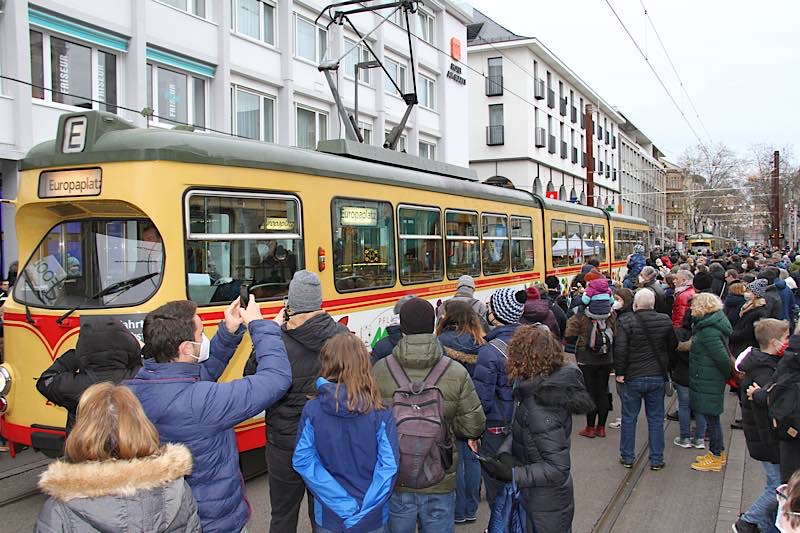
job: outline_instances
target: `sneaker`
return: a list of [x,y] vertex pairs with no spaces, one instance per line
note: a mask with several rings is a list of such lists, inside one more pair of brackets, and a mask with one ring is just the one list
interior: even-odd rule
[[624,459],[625,458],[620,458],[619,461],[624,467],[629,469],[632,468],[633,465],[633,461],[629,461]]
[[612,422],[608,423],[608,427],[615,429],[617,429],[621,427],[621,418],[616,418],[616,420]]
[[736,533],[759,533],[759,529],[757,525],[744,520],[743,515],[740,515],[738,519],[732,526],[732,530]]
[[678,436],[674,438],[673,443],[674,444],[679,447],[684,448],[692,448],[692,443],[691,439],[687,438],[682,438]]
[[650,466],[650,470],[653,471],[658,471],[662,470],[665,466],[665,463],[663,462],[656,464],[651,464]]
[[692,440],[692,446],[697,449],[705,449],[705,443],[704,439],[700,438],[701,439],[696,439]]
[[591,426],[588,426],[581,430],[578,434],[584,437],[591,438],[595,438],[595,428]]
[[675,421],[679,421],[679,417],[678,412],[677,410],[667,414],[666,417],[669,420]]
[[[701,461],[710,459],[716,457],[710,452],[709,451],[706,455],[696,456],[695,460],[699,462]],[[721,455],[719,456],[722,460],[722,464],[726,464],[727,462],[727,452],[723,451]]]
[[691,467],[694,470],[704,472],[720,472],[725,464],[723,461],[722,457],[713,456],[709,459],[704,457],[703,460],[700,460],[692,464]]
[[471,517],[467,517],[464,519],[465,523],[473,523],[477,521],[477,517],[475,516]]
[[455,518],[454,521],[455,524],[462,524],[466,523],[466,519],[462,518]]

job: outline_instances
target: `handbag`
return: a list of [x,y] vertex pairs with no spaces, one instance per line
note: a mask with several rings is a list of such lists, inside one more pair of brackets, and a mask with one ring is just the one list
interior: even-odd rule
[[[646,335],[647,341],[651,350],[656,357],[657,361],[665,379],[665,396],[670,397],[675,394],[675,387],[668,372],[664,366],[662,361],[657,352],[653,343],[651,336]],[[634,310],[633,315],[639,324],[643,331],[647,332],[640,315],[639,317]]]
[[512,483],[506,483],[498,492],[493,502],[488,527],[488,533],[526,533],[527,513],[524,506],[521,491]]

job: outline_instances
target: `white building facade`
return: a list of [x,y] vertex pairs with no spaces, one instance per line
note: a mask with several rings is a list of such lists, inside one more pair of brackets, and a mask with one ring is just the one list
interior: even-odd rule
[[[313,23],[326,2],[315,0],[63,0],[8,0],[0,16],[0,75],[7,77],[0,80],[0,167],[4,199],[16,196],[17,164],[31,146],[54,137],[59,114],[86,108],[114,112],[140,126],[169,127],[179,124],[287,145],[314,148],[320,139],[345,137],[330,90],[317,65],[324,59],[336,58],[353,48],[358,38],[350,29],[328,24],[329,17]],[[424,0],[417,15],[411,15],[413,66],[403,17],[398,14],[370,35],[369,43],[403,92],[412,92],[415,71],[419,103],[411,113],[398,148],[412,154],[464,166],[468,166],[467,87],[455,76],[448,77],[462,43],[466,49],[466,26],[471,20],[471,9],[463,3],[446,0]],[[358,82],[359,127],[367,143],[382,146],[386,133],[399,123],[407,107],[394,85],[380,68],[356,70],[356,64],[373,59],[365,46],[359,46],[341,62],[337,82],[346,106],[353,109],[355,86]],[[13,226],[14,208],[2,206],[3,249],[2,271],[17,257]],[[372,30],[389,11],[356,15],[352,20],[362,35]]]

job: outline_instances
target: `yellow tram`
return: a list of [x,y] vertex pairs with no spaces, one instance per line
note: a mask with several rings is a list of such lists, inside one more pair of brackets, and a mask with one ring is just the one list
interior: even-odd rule
[[687,240],[688,250],[693,253],[700,253],[713,252],[725,250],[731,250],[735,248],[737,243],[735,239],[726,238],[707,233],[699,233],[687,236]]
[[[90,111],[62,115],[55,140],[34,147],[22,162],[16,219],[21,267],[15,290],[4,306],[5,362],[0,369],[0,431],[9,442],[57,454],[63,445],[65,412],[45,400],[35,389],[35,379],[59,356],[76,344],[81,317],[100,314],[117,316],[138,336],[146,313],[168,301],[187,298],[195,301],[204,324],[212,335],[225,307],[246,285],[260,303],[265,318],[279,311],[293,272],[304,268],[318,273],[323,283],[323,307],[371,345],[384,335],[397,298],[412,293],[438,304],[454,292],[457,278],[466,273],[476,278],[476,298],[486,298],[496,287],[529,285],[553,274],[568,282],[587,258],[597,257],[603,270],[619,277],[634,243],[646,243],[646,221],[472,181],[465,170],[378,148],[382,161],[368,161],[345,141],[328,141],[327,153],[187,131],[136,128],[113,114]],[[236,428],[241,451],[264,446],[264,417],[249,420]],[[222,377],[226,381],[240,376],[250,348],[245,341]]]

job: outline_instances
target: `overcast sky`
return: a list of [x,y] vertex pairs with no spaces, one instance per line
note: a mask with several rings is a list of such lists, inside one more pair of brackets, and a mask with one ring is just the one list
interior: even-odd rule
[[[722,142],[744,156],[752,145],[766,143],[777,148],[792,147],[796,158],[800,148],[800,0],[609,0],[649,59],[703,141]],[[517,34],[538,38],[611,105],[618,108],[673,160],[697,140],[615,17],[605,0],[469,0],[473,6]],[[642,1],[705,126],[700,124],[668,61],[644,13]]]

